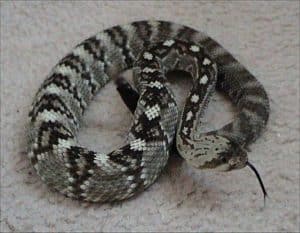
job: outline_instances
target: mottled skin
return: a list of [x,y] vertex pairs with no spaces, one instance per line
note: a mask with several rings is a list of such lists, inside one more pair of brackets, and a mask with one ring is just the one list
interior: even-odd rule
[[[222,47],[205,34],[185,26],[163,21],[140,21],[125,25],[109,28],[84,41],[76,47],[54,67],[36,95],[29,115],[30,119],[28,134],[28,143],[29,157],[37,172],[45,183],[69,197],[92,202],[106,202],[126,199],[142,191],[154,182],[167,162],[169,151],[175,137],[178,151],[194,167],[224,170],[240,169],[246,165],[247,155],[244,148],[256,139],[265,127],[269,114],[269,104],[266,92],[260,83]],[[132,125],[128,137],[128,144],[107,154],[92,151],[78,144],[76,136],[84,112],[91,100],[106,83],[123,71],[134,67],[135,82],[139,95]],[[225,93],[238,108],[239,112],[233,122],[218,130],[204,134],[198,131],[203,112],[215,87]],[[169,70],[179,69],[189,72],[193,79],[193,86],[188,96],[177,128],[178,109],[165,75]],[[135,103],[129,108],[134,109]]]

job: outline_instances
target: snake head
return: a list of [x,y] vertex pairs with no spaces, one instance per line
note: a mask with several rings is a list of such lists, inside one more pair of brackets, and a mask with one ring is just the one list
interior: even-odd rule
[[[261,178],[259,174],[254,165],[249,162],[246,150],[241,146],[237,143],[225,137],[214,134],[206,134],[196,140],[186,140],[186,145],[189,145],[189,150],[180,146],[184,144],[177,144],[177,148],[182,157],[186,159],[189,164],[197,168],[204,169],[210,169],[220,171],[229,171],[243,168],[247,166],[254,172],[259,182],[264,195],[264,201],[267,196],[267,193]],[[180,142],[180,138],[177,138],[177,143]]]
[[240,145],[225,137],[211,134],[212,135],[205,135],[196,140],[189,141],[189,145],[193,148],[189,150],[181,147],[182,146],[177,146],[178,152],[186,159],[188,163],[197,168],[204,169],[210,169],[220,171],[229,171],[245,167],[248,160],[247,153]]
[[240,145],[236,143],[231,141],[232,142],[228,143],[227,148],[219,153],[218,152],[219,157],[215,160],[216,166],[216,170],[221,171],[230,171],[232,170],[244,168],[247,164],[248,158],[247,153]]

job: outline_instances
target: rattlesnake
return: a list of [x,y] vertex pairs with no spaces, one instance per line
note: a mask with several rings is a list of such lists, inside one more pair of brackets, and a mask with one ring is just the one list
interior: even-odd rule
[[[207,168],[225,171],[242,168],[248,165],[256,171],[248,161],[245,148],[259,136],[265,127],[269,116],[269,103],[267,95],[263,87],[250,72],[219,44],[205,34],[183,25],[164,21],[139,21],[128,24],[109,28],[87,39],[78,45],[55,66],[43,83],[35,96],[29,116],[28,143],[29,158],[38,174],[45,183],[69,197],[92,202],[108,202],[126,199],[144,190],[154,182],[166,165],[170,149],[175,138],[178,152],[188,163],[197,168]],[[76,137],[83,114],[91,100],[112,77],[121,90],[123,84],[116,78],[121,71],[133,68],[135,83],[139,96],[134,113],[134,119],[128,135],[128,144],[108,154],[92,151],[78,144]],[[204,110],[215,88],[227,95],[239,111],[234,121],[215,131],[201,134],[198,130]],[[180,117],[179,111],[173,94],[165,74],[173,70],[184,70],[192,76],[193,84]]]

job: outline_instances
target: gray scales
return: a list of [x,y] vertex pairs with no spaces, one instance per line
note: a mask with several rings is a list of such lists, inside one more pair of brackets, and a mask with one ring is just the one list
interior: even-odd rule
[[[175,140],[178,152],[188,163],[197,168],[227,171],[243,168],[247,165],[256,173],[265,195],[265,189],[255,168],[249,163],[245,148],[261,134],[267,123],[269,115],[269,100],[263,87],[255,77],[227,51],[214,40],[205,34],[183,25],[164,21],[140,21],[125,25],[111,27],[87,39],[78,45],[55,66],[39,89],[34,99],[29,116],[28,141],[28,155],[37,173],[46,184],[69,197],[92,202],[109,202],[127,199],[146,189],[155,181],[167,163],[172,144]],[[93,98],[108,81],[114,79],[122,90],[122,83],[116,77],[126,69],[133,69],[135,85],[139,94],[133,120],[126,145],[107,154],[92,151],[80,145],[76,137],[85,110]],[[202,117],[211,95],[215,89],[224,93],[240,111],[232,122],[217,130],[205,133],[198,132]],[[193,84],[185,103],[181,116],[165,73],[173,70],[183,70],[190,74]]]

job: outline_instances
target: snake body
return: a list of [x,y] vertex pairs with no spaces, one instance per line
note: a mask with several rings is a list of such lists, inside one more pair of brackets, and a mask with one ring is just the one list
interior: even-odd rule
[[[155,181],[167,162],[170,148],[175,138],[178,151],[185,160],[194,167],[215,169],[227,171],[244,167],[247,161],[247,154],[244,148],[254,141],[261,134],[267,123],[269,115],[269,103],[267,95],[263,87],[255,77],[228,52],[215,41],[205,34],[183,25],[164,21],[139,21],[129,24],[112,27],[98,33],[79,44],[54,67],[36,94],[29,115],[28,144],[29,157],[37,173],[45,183],[69,197],[92,202],[108,202],[126,199],[144,190]],[[135,84],[140,95],[134,115],[134,120],[129,131],[127,144],[107,154],[92,151],[77,142],[76,135],[85,110],[93,98],[106,83],[121,72],[133,68]],[[227,95],[239,111],[234,121],[217,130],[201,134],[198,129],[206,106],[215,88]],[[186,71],[192,76],[193,84],[180,117],[179,111],[165,73],[176,69]]]

